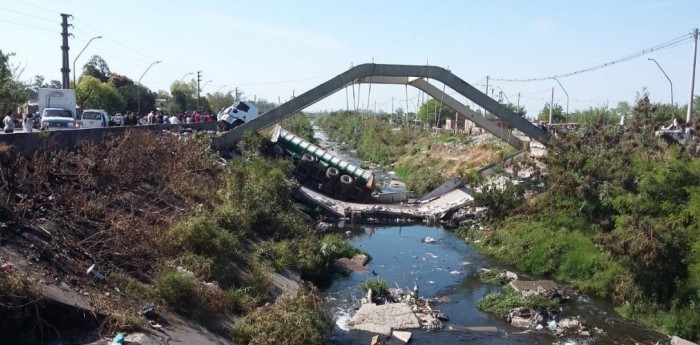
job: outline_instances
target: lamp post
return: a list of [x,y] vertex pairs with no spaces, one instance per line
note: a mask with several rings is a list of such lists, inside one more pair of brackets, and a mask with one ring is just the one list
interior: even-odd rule
[[[554,80],[557,82],[564,92],[567,98],[567,103],[566,110],[567,120],[568,122],[569,108],[569,95],[568,93],[563,86],[556,77],[554,77],[550,78]],[[553,107],[553,104],[552,105]]]
[[222,85],[217,91],[217,93],[220,92],[221,89],[229,85]]
[[510,101],[506,94],[500,86],[495,86],[500,89],[501,95],[505,97],[508,103],[510,103]]
[[186,76],[187,77],[188,75],[192,75],[194,73],[192,72],[188,72],[190,73],[186,73],[180,80],[180,83],[182,83]]
[[152,63],[151,63],[141,76],[138,81],[137,96],[137,115],[140,114],[140,97],[141,81],[142,79],[148,71],[153,65],[162,62],[160,61],[156,61]]
[[76,78],[75,67],[77,59],[78,59],[88,46],[93,40],[102,38],[102,36],[98,36],[91,38],[86,44],[84,47],[76,57],[74,60],[73,65],[73,74],[74,90],[76,87]]
[[660,65],[656,60],[652,58],[648,58],[648,60],[653,61],[658,67],[670,83],[671,99],[671,103],[673,107],[672,110],[672,115],[675,115],[675,105],[673,99],[673,85],[671,80]]
[[204,89],[208,83],[212,82],[214,80],[210,80],[206,81],[202,86],[201,89]]

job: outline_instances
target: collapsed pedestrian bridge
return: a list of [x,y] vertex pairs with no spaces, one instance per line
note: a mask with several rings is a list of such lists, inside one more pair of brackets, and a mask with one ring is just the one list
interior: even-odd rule
[[247,130],[257,131],[275,124],[297,112],[331,95],[347,86],[362,83],[370,83],[404,85],[416,87],[442,102],[482,128],[519,150],[527,149],[520,139],[501,127],[482,116],[428,82],[427,79],[437,80],[496,116],[510,127],[517,129],[533,140],[546,146],[549,140],[549,134],[533,125],[527,120],[496,101],[444,68],[433,66],[378,64],[371,63],[359,65],[350,69],[265,113],[258,117],[219,136],[214,138],[212,144],[215,149],[231,149]]

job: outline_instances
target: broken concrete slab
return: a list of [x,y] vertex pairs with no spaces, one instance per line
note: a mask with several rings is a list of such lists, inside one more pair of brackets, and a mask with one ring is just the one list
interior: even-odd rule
[[474,326],[472,327],[465,327],[464,329],[475,332],[495,333],[498,333],[498,329],[496,327],[492,326]]
[[413,312],[409,305],[401,303],[394,303],[381,305],[371,304],[363,304],[353,317],[351,322],[352,324],[352,329],[358,330],[362,330],[374,333],[382,334],[387,336],[391,334],[391,330],[396,329],[398,330],[420,328],[421,326],[420,322]]
[[274,297],[278,297],[285,293],[295,295],[300,285],[301,279],[299,274],[295,272],[289,270],[285,270],[285,271],[273,273],[272,276],[272,283],[273,287],[272,294]]
[[547,280],[530,281],[518,280],[517,279],[510,282],[509,284],[516,292],[531,291],[535,291],[541,293],[547,291],[559,291],[558,286],[553,281]]
[[511,325],[515,327],[524,328],[529,328],[532,324],[533,322],[528,318],[517,316],[513,316],[511,319]]
[[671,345],[699,345],[695,343],[681,338],[676,336],[673,336],[671,339]]
[[143,333],[134,333],[126,336],[124,340],[126,344],[143,345],[160,345],[164,343],[161,338],[156,336]]
[[392,335],[396,338],[404,342],[404,343],[408,343],[410,341],[412,333],[411,332],[403,331],[393,331]]

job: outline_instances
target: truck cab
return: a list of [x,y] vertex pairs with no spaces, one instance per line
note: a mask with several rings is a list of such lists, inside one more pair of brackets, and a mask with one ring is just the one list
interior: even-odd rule
[[63,130],[76,129],[77,125],[72,113],[69,110],[60,108],[44,108],[41,113],[40,124],[40,128],[44,130]]
[[80,118],[80,123],[83,128],[93,128],[108,127],[110,124],[110,117],[108,113],[104,110],[100,109],[88,109],[83,111]]
[[225,131],[235,128],[258,117],[259,113],[258,109],[253,103],[246,101],[238,101],[231,106],[224,109],[217,116],[218,126],[220,130]]

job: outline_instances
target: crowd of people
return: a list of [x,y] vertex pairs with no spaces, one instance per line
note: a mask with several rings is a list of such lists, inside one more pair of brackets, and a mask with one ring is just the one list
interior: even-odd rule
[[173,114],[166,112],[161,112],[157,110],[153,110],[144,116],[138,116],[133,112],[128,112],[124,120],[124,125],[138,125],[161,124],[179,124],[188,123],[211,122],[216,121],[216,116],[207,112],[201,113],[194,111],[181,112],[177,114]]

